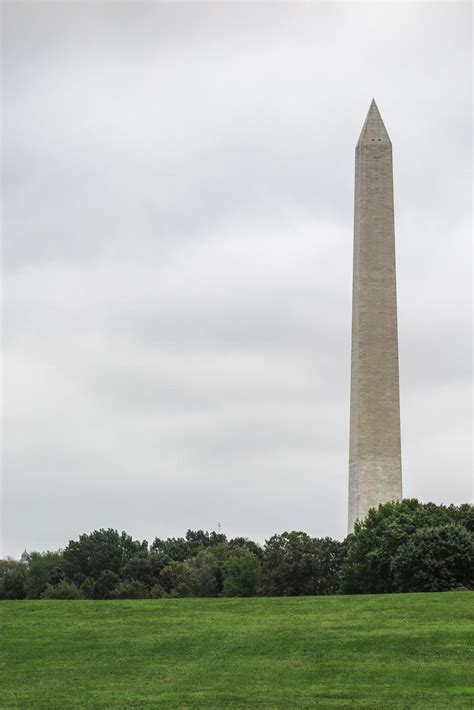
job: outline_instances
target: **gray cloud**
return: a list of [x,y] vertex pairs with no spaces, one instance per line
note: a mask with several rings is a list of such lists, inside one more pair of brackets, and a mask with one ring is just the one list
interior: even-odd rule
[[404,478],[405,494],[445,502],[468,500],[471,494],[471,202],[470,5],[463,3],[360,4],[128,3],[5,3],[4,8],[3,146],[4,320],[3,343],[3,554],[18,554],[21,548],[54,548],[92,527],[114,525],[142,538],[183,533],[187,526],[213,528],[222,520],[225,532],[263,538],[286,527],[339,538],[345,534],[348,428],[354,147],[371,97],[375,95],[394,145]]

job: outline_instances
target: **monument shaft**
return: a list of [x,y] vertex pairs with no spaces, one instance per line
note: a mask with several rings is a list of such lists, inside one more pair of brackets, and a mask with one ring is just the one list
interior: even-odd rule
[[402,494],[397,317],[393,190],[392,148],[390,140],[376,105],[373,100],[356,147],[352,335],[349,486],[349,513],[348,528],[351,533],[355,521],[365,517],[369,509],[387,501],[400,499]]

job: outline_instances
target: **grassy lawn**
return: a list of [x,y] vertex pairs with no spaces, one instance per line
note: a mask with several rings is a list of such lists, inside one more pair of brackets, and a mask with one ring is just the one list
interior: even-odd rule
[[418,594],[374,596],[236,599],[192,599],[125,601],[36,601],[0,602],[2,631],[0,708],[286,708],[444,708],[474,708],[473,673],[474,593],[464,592],[439,594]]

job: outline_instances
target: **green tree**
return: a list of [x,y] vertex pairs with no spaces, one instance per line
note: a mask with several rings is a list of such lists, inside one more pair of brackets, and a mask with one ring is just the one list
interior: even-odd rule
[[162,598],[167,596],[165,591],[161,585],[161,584],[157,583],[152,586],[152,587],[149,592],[149,597],[152,598]]
[[256,596],[260,581],[261,573],[261,564],[257,556],[246,547],[234,547],[234,548],[224,563],[223,568],[223,592],[225,596],[238,597],[247,597]]
[[187,543],[189,556],[193,556],[200,550],[209,547],[210,543],[210,537],[208,531],[199,530],[195,531],[188,529],[185,537]]
[[317,595],[325,595],[336,594],[339,589],[339,578],[342,566],[345,560],[347,552],[347,547],[345,542],[341,542],[328,537],[324,538],[313,538],[312,543],[313,569],[313,593]]
[[312,538],[305,533],[295,531],[290,533],[286,532],[281,535],[275,535],[266,542],[264,550],[262,573],[262,591],[264,595],[280,596],[309,595],[322,595],[336,593],[338,586],[340,569],[345,556],[345,544],[330,538]]
[[262,594],[269,596],[281,596],[310,595],[314,593],[314,572],[312,539],[305,532],[294,531],[272,536],[265,544],[262,571]]
[[189,529],[186,534],[186,540],[188,543],[190,552],[193,556],[202,549],[228,542],[225,534],[213,531],[210,533],[207,531],[199,530],[195,531]]
[[0,598],[13,600],[18,599],[24,599],[27,593],[26,580],[26,571],[25,566],[15,560],[7,559],[0,562]]
[[126,562],[121,571],[121,576],[123,580],[136,580],[144,584],[147,588],[151,588],[158,580],[162,569],[170,562],[170,559],[159,553],[153,552],[141,552]]
[[410,538],[399,548],[392,561],[392,567],[394,582],[394,591],[404,592],[435,591],[447,591],[459,587],[474,588],[474,534],[461,525],[453,523],[434,527],[426,527],[416,530]]
[[198,579],[196,571],[186,562],[173,561],[163,569],[160,575],[160,583],[167,596],[176,597],[189,597],[194,596],[198,585]]
[[193,590],[193,596],[202,597],[212,597],[217,595],[218,589],[218,582],[217,578],[219,573],[219,564],[217,558],[207,549],[201,551],[187,563],[195,576],[195,584]]
[[161,555],[167,564],[172,561],[182,562],[191,556],[191,547],[187,540],[183,538],[170,538],[163,540],[159,538],[155,538],[154,542],[150,545],[150,550],[158,555]]
[[210,546],[214,546],[223,544],[227,543],[227,539],[226,534],[213,531],[209,534],[209,540]]
[[225,534],[200,530],[195,531],[188,530],[185,538],[168,538],[164,540],[156,537],[150,547],[150,550],[160,555],[169,562],[174,561],[183,562],[196,556],[200,551],[228,543]]
[[263,548],[257,543],[247,538],[241,537],[237,537],[230,540],[228,544],[230,550],[237,548],[246,548],[252,553],[261,561],[263,557]]
[[118,575],[129,560],[140,553],[147,551],[147,541],[134,541],[128,534],[111,529],[101,529],[80,536],[78,541],[70,541],[63,554],[65,578],[80,586],[87,577],[97,580],[104,570],[108,570]]
[[93,584],[91,592],[92,599],[107,599],[111,598],[112,592],[119,583],[119,575],[110,570],[103,570]]
[[80,591],[75,585],[64,580],[54,585],[48,584],[41,595],[41,598],[46,599],[82,599],[83,597]]
[[143,599],[147,597],[147,588],[141,581],[131,579],[131,580],[123,581],[116,586],[111,593],[111,598],[116,599]]
[[95,581],[90,577],[86,577],[82,583],[79,588],[82,596],[86,599],[90,599],[94,598],[93,595]]
[[6,575],[9,574],[21,564],[17,560],[11,557],[6,557],[8,558],[0,559],[0,578],[2,578]]
[[[444,506],[431,503],[423,504],[415,499],[406,499],[399,502],[390,502],[370,510],[365,520],[357,522],[353,533],[347,537],[347,557],[341,572],[341,592],[346,593],[387,593],[399,590],[415,583],[415,569],[410,576],[408,567],[416,557],[413,547],[417,540],[433,552],[435,544],[428,543],[428,539],[439,539],[439,535],[427,531],[452,525],[459,526],[471,535],[474,528],[473,506]],[[431,557],[426,559],[426,565],[433,566],[433,573],[439,576],[439,584],[443,584],[442,562]],[[420,587],[409,587],[416,591],[421,591]],[[435,584],[433,575],[430,583]],[[421,575],[417,581],[421,584]]]
[[63,579],[63,557],[61,552],[51,552],[49,551],[44,553],[36,552],[31,553],[27,567],[26,578],[27,592],[28,598],[39,598],[45,590],[48,585],[57,585]]

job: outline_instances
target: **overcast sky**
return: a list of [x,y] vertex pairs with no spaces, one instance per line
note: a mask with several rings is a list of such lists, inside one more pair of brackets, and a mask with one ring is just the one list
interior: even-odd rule
[[348,461],[354,148],[373,95],[393,143],[394,158],[404,496],[442,503],[467,502],[472,496],[471,453],[471,32],[469,3],[227,3],[3,2],[3,448],[3,555],[62,547],[81,533],[110,526],[147,540],[186,533],[187,528],[216,529],[261,540],[289,528],[341,539],[346,534]]

